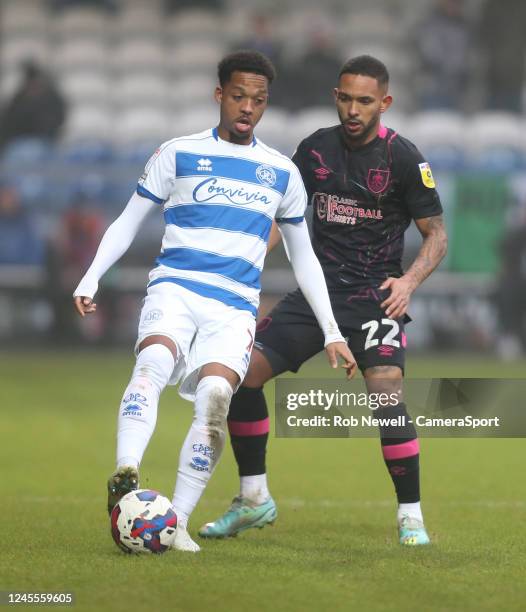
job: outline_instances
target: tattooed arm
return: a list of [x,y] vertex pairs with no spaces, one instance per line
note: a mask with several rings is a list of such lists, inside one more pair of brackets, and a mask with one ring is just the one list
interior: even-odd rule
[[405,275],[413,279],[415,283],[415,288],[423,282],[431,273],[435,269],[446,254],[448,241],[442,215],[422,219],[414,220],[423,238],[423,244],[417,257]]
[[404,315],[407,311],[411,294],[431,273],[435,269],[446,254],[448,241],[442,215],[414,220],[423,238],[423,244],[414,262],[403,276],[399,278],[389,278],[381,285],[380,289],[391,289],[390,295],[381,305],[385,310],[388,317],[396,319]]

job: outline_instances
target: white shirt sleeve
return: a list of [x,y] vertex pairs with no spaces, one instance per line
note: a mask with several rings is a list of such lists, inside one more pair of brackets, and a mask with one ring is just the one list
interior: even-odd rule
[[293,269],[298,284],[313,311],[325,337],[325,346],[333,342],[344,341],[334,317],[323,272],[320,264],[313,251],[306,223],[303,221],[299,223],[284,223],[279,226],[282,235],[285,248]]
[[176,171],[175,166],[176,150],[170,140],[160,146],[153,154],[148,161],[142,174],[138,182],[137,193],[142,196],[151,200],[157,204],[162,205],[170,196],[174,186]]
[[278,224],[289,223],[300,223],[303,221],[307,202],[307,197],[302,178],[296,166],[291,161],[290,168],[290,174],[286,192],[276,211],[275,219]]
[[136,235],[140,226],[150,211],[158,208],[151,200],[134,193],[122,213],[107,229],[101,241],[96,254],[92,263],[73,294],[74,297],[79,296],[93,298],[98,288],[98,282],[103,275],[128,249]]

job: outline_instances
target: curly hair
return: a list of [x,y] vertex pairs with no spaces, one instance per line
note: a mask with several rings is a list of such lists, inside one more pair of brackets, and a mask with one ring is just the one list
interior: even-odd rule
[[238,71],[258,74],[266,77],[270,85],[276,76],[276,71],[270,59],[260,52],[253,50],[238,50],[224,57],[218,64],[218,77],[220,85],[222,86],[229,81],[234,71]]

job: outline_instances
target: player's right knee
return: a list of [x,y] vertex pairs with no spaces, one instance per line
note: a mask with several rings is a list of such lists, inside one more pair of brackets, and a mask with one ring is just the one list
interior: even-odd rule
[[166,336],[159,334],[151,335],[143,339],[139,345],[139,353],[145,349],[150,346],[157,345],[161,345],[166,347],[172,354],[175,361],[177,361],[178,355],[178,351],[176,343],[170,338]]
[[272,368],[264,353],[255,348],[252,352],[250,363],[247,373],[242,383],[242,387],[257,388],[261,387],[274,376]]
[[170,348],[163,344],[150,344],[140,350],[133,373],[132,380],[140,387],[141,385],[154,387],[160,393],[168,383],[172,375],[176,362],[173,354]]

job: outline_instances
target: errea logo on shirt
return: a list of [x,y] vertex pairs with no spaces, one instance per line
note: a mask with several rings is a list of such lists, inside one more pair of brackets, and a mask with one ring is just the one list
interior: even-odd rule
[[197,169],[198,171],[211,172],[212,170],[212,162],[210,159],[206,158],[200,158],[197,162],[198,164]]

